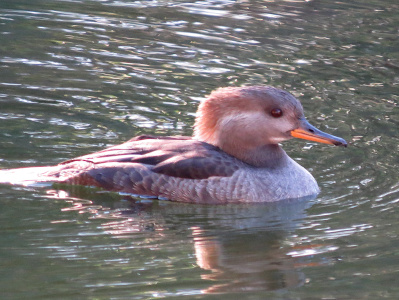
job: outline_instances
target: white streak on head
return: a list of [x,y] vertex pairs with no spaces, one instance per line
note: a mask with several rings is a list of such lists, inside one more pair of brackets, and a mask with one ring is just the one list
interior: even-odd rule
[[237,145],[241,144],[241,148],[252,147],[250,146],[256,147],[268,144],[276,144],[291,138],[287,132],[293,129],[293,124],[288,119],[282,118],[277,119],[267,115],[264,111],[244,111],[223,116],[217,123],[217,128],[214,135],[213,140],[216,145],[221,146],[224,144],[233,144]]

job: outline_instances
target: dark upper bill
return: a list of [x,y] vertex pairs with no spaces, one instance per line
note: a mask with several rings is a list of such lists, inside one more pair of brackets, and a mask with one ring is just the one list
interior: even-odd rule
[[336,145],[337,146],[342,146],[347,147],[347,142],[343,139],[339,137],[334,136],[324,132],[311,125],[304,117],[301,121],[300,126],[296,129],[290,131],[291,136],[312,141],[323,143]]

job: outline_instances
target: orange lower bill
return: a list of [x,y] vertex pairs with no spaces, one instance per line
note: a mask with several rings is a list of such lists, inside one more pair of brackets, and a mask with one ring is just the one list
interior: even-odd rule
[[335,145],[336,143],[334,140],[320,136],[316,134],[313,134],[309,132],[302,129],[296,129],[291,131],[291,136],[296,137],[294,138],[299,138],[316,142],[322,143]]

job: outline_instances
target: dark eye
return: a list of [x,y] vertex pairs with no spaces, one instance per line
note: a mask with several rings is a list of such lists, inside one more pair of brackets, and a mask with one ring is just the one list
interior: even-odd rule
[[275,108],[270,111],[271,116],[275,117],[273,118],[278,118],[282,116],[283,114],[282,110],[278,108]]

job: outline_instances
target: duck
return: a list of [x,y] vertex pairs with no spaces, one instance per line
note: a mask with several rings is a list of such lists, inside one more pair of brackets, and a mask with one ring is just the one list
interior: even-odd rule
[[219,87],[199,104],[194,126],[193,136],[161,136],[143,135],[135,137],[122,144],[110,147],[101,151],[68,160],[54,166],[20,168],[0,171],[0,183],[14,184],[57,183],[98,187],[106,190],[180,202],[205,204],[248,203],[257,203],[272,202],[288,199],[300,199],[317,195],[321,190],[312,174],[286,154],[280,144],[285,141],[296,138],[327,144],[346,147],[347,143],[344,139],[321,131],[307,121],[300,101],[287,91],[270,86]]

